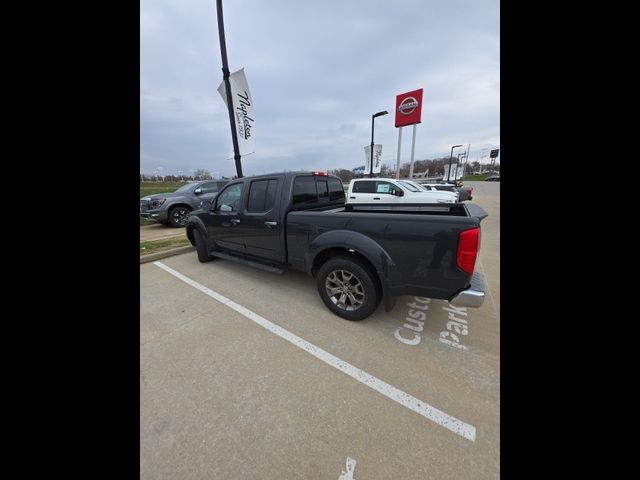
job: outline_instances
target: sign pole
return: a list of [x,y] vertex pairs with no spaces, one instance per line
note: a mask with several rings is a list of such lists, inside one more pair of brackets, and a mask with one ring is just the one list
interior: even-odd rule
[[413,125],[413,131],[411,153],[409,171],[409,177],[413,179],[413,169],[415,150],[416,124],[421,123],[422,102],[423,96],[423,88],[400,94],[396,96],[395,113],[395,127],[399,128],[398,143],[398,152],[396,172],[396,179],[400,179],[400,163],[401,143],[402,129],[404,126]]
[[417,124],[413,124],[413,134],[412,143],[411,154],[410,167],[410,171],[409,178],[413,180],[413,170],[414,158],[415,146],[416,132],[416,128]]
[[396,179],[399,179],[400,171],[400,166],[401,146],[401,142],[403,126],[398,128],[399,133],[398,138],[397,162],[396,173]]

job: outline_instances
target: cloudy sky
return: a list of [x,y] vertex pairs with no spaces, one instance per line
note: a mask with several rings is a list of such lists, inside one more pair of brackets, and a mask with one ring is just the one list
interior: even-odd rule
[[[375,143],[383,144],[383,163],[396,167],[398,131],[394,126],[395,96],[418,88],[424,88],[422,120],[416,130],[415,160],[449,155],[452,144],[471,144],[470,160],[486,155],[500,144],[500,40],[498,0],[223,0],[228,60],[231,72],[244,68],[255,107],[255,153],[242,158],[243,174],[249,175],[286,170],[328,170],[338,168],[352,169],[365,164],[364,146],[371,142],[371,114],[385,109],[391,113],[375,119]],[[235,175],[228,112],[217,90],[222,78],[215,0],[140,0],[140,166],[143,173],[186,174],[191,170],[205,168],[217,177]],[[401,163],[410,161],[412,127],[403,128]]]

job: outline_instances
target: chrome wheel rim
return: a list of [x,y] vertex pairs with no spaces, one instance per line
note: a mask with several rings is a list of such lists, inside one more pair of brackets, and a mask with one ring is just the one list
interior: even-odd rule
[[185,209],[177,209],[173,214],[173,219],[175,223],[181,225],[185,225],[187,221],[187,215],[189,212]]
[[327,275],[325,282],[325,286],[327,294],[330,300],[339,308],[346,311],[354,311],[358,309],[363,305],[365,298],[364,288],[361,282],[353,273],[346,270],[334,270]]

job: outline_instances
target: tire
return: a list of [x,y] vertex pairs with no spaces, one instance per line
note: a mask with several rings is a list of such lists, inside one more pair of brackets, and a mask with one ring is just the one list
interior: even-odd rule
[[207,243],[201,231],[196,228],[193,231],[195,244],[198,260],[202,263],[209,262],[214,258],[210,255]]
[[191,210],[189,208],[182,206],[177,206],[170,209],[168,214],[169,220],[169,224],[173,227],[182,227],[186,226],[188,212],[189,214]]
[[337,315],[347,320],[356,321],[364,319],[373,313],[380,302],[381,294],[375,273],[371,267],[358,258],[339,256],[327,261],[319,270],[317,276],[317,286],[320,297],[328,308]]

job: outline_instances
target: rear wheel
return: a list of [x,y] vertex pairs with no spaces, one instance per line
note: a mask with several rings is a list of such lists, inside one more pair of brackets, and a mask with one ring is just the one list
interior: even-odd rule
[[317,286],[320,296],[327,307],[335,314],[345,319],[355,321],[364,319],[374,312],[380,301],[380,295],[375,274],[369,265],[358,259],[339,256],[327,261],[319,270],[317,276]]
[[196,228],[193,232],[195,244],[198,260],[203,263],[207,262],[212,260],[213,258],[210,254],[208,246],[205,238],[201,231]]

